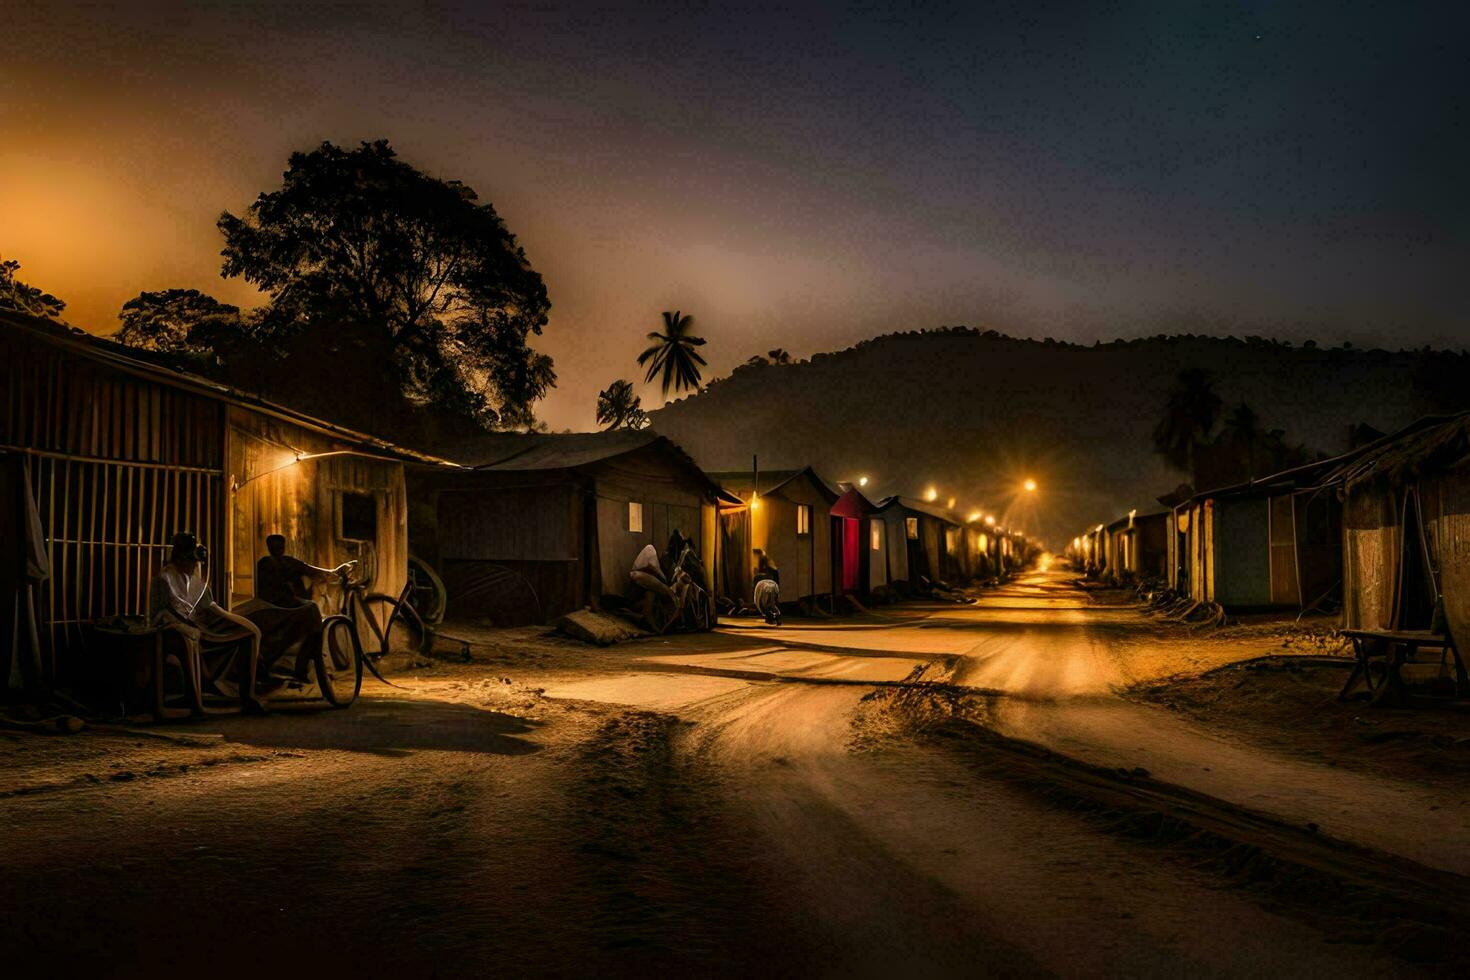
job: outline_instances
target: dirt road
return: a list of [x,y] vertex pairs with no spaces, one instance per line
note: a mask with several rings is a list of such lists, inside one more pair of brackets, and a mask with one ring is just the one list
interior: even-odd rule
[[[640,643],[605,651],[540,640],[471,646],[476,663],[396,675],[401,691],[378,687],[350,711],[280,710],[267,719],[223,718],[176,730],[205,736],[198,745],[116,734],[45,740],[19,735],[0,744],[0,949],[38,975],[305,972],[377,975],[636,974],[673,970],[702,975],[1304,975],[1395,975],[1417,971],[1374,919],[1360,929],[1314,916],[1302,901],[1247,886],[1190,850],[1120,831],[1118,802],[1081,807],[1090,773],[1028,758],[955,727],[986,719],[1008,735],[1044,733],[1037,706],[1112,703],[1116,685],[1197,667],[1212,654],[1158,632],[1129,610],[1095,606],[1057,575],[1035,575],[973,607],[897,607],[883,618]],[[1276,844],[1317,868],[1326,860],[1286,826]],[[1456,888],[1439,878],[1403,887]]]

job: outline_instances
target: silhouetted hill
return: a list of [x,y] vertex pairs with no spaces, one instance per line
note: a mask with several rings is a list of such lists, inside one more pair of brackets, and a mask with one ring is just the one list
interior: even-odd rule
[[[869,474],[873,496],[896,492],[916,494],[932,484],[963,509],[982,506],[1058,546],[1088,523],[1155,506],[1155,498],[1183,481],[1152,452],[1151,434],[1177,373],[1190,366],[1210,370],[1227,407],[1243,400],[1256,410],[1265,429],[1284,429],[1288,439],[1330,455],[1347,449],[1349,426],[1360,421],[1390,431],[1422,415],[1466,406],[1470,399],[1470,357],[1463,353],[1303,348],[1254,338],[1160,337],[1085,346],[1012,338],[962,327],[884,336],[800,363],[748,365],[653,414],[653,425],[689,451],[707,471],[746,468],[758,453],[762,469],[812,465],[833,481]],[[1016,487],[1029,474],[1042,483],[1031,504],[1019,500]]]

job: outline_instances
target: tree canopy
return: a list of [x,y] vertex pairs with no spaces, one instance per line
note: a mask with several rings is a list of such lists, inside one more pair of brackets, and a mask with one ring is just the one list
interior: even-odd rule
[[598,394],[596,409],[597,422],[608,430],[621,428],[636,429],[643,429],[648,423],[647,415],[641,407],[641,398],[634,393],[632,383],[626,380],[617,380]]
[[21,266],[17,259],[0,260],[0,310],[8,310],[39,317],[58,318],[66,305],[64,301],[36,287],[31,286],[15,277]]
[[168,289],[160,291],[145,291],[123,304],[118,316],[122,326],[113,337],[120,342],[141,349],[168,352],[192,352],[210,349],[221,341],[220,332],[227,330],[243,330],[240,309],[194,289]]
[[[528,426],[534,422],[533,403],[555,383],[552,361],[529,346],[529,336],[543,332],[550,306],[543,281],[492,206],[461,182],[432,177],[399,160],[386,140],[378,140],[347,150],[326,142],[314,150],[292,154],[280,189],[261,194],[242,216],[224,212],[217,223],[225,238],[223,275],[242,277],[271,297],[261,325],[275,345],[315,356],[335,356],[378,368],[375,377],[360,377],[358,388],[377,401],[388,393],[416,408],[428,407],[485,426]],[[308,366],[318,378],[323,365],[318,360]],[[381,390],[385,380],[397,391]]]

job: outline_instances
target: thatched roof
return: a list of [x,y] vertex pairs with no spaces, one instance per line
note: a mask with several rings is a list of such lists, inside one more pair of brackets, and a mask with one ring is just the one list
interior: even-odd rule
[[1400,432],[1372,444],[1350,461],[1340,466],[1324,479],[1324,485],[1341,485],[1346,492],[1370,484],[1399,484],[1410,483],[1424,475],[1456,468],[1470,462],[1470,411],[1453,416],[1423,419]]
[[530,470],[565,469],[597,462],[626,454],[654,443],[662,438],[650,430],[621,430],[585,433],[544,433],[490,432],[453,444],[444,450],[450,457],[474,468]]
[[692,479],[716,496],[727,499],[716,482],[697,465],[677,444],[649,429],[637,430],[621,429],[586,433],[517,433],[491,432],[458,445],[447,451],[456,459],[482,472],[516,472],[568,470],[611,460],[645,450],[664,453],[689,474]]

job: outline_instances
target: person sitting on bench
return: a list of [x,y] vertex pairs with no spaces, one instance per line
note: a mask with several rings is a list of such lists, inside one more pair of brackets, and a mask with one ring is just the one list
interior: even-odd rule
[[[256,696],[254,688],[255,674],[260,651],[261,632],[255,624],[217,604],[212,596],[204,563],[209,553],[193,533],[181,532],[173,535],[169,557],[151,583],[150,600],[150,622],[156,626],[165,625],[175,627],[194,651],[232,650],[241,708],[248,713],[265,713],[265,705]],[[217,678],[229,673],[228,665],[219,671]]]

